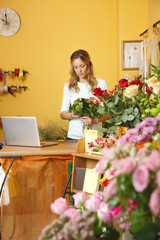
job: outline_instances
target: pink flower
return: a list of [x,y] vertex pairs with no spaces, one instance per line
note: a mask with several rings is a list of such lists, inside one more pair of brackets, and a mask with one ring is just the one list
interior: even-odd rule
[[88,196],[88,197],[85,203],[85,207],[89,210],[91,211],[95,211],[99,208],[100,204],[102,201],[99,197],[98,195],[98,197],[95,195],[92,195]]
[[80,203],[81,204],[85,204],[83,203],[85,202],[87,197],[85,193],[86,192],[79,192],[73,195],[74,202],[74,206],[78,208],[79,208]]
[[103,199],[102,195],[102,191],[98,191],[93,195],[96,197],[100,199],[101,202]]
[[77,219],[75,218],[81,214],[74,208],[68,208],[64,213],[64,215],[68,217],[73,221],[75,219]]
[[104,102],[103,101],[102,97],[99,97],[100,102]]
[[148,168],[148,170],[152,171],[156,171],[159,167],[160,169],[160,155],[159,151],[152,151],[150,155],[149,156],[145,158],[145,160],[140,163],[144,165]]
[[100,159],[96,165],[95,170],[97,172],[104,174],[107,166],[108,161],[107,163],[106,159],[102,158],[103,159]]
[[134,159],[130,157],[127,157],[118,161],[118,167],[117,165],[118,173],[121,174],[130,174],[134,168],[135,167],[135,163]]
[[115,207],[110,208],[110,212],[113,217],[114,217],[118,214],[122,213],[122,209],[120,205]]
[[156,175],[156,181],[159,188],[160,188],[160,171],[158,171]]
[[160,188],[156,188],[152,193],[149,201],[149,205],[151,209],[155,216],[158,216],[160,213]]
[[133,201],[130,197],[129,199],[128,197],[127,202],[129,202],[129,203],[132,207],[136,207],[138,204],[138,202]]
[[112,221],[112,216],[110,212],[109,205],[107,203],[103,202],[100,204],[98,211],[97,209],[97,212],[98,216],[103,222],[107,223],[111,223]]
[[68,208],[67,202],[66,199],[65,199],[61,197],[61,198],[56,199],[54,202],[55,203],[52,203],[50,207],[52,212],[59,215],[64,213]]
[[143,165],[139,165],[134,172],[132,176],[132,180],[133,184],[134,187],[137,192],[143,192],[147,187],[149,183],[149,173],[148,169],[144,166]]
[[90,99],[92,104],[95,105],[99,102],[98,101],[96,98],[92,97]]
[[119,217],[118,220],[119,224],[120,222],[119,226],[120,228],[126,231],[129,230],[130,226],[131,226],[131,222],[123,222],[125,221],[130,217],[128,216],[122,216],[124,217]]
[[117,179],[113,179],[107,186],[104,190],[103,193],[103,195],[104,201],[108,201],[108,199],[109,199],[114,195],[117,193],[116,184],[117,186]]
[[102,151],[102,152],[104,155],[104,159],[109,160],[107,159],[112,159],[116,158],[115,148],[114,150],[114,148],[109,148],[105,147]]

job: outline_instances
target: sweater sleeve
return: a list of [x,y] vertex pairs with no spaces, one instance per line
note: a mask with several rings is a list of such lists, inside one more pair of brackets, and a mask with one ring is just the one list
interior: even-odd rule
[[68,113],[69,109],[71,102],[71,97],[70,92],[68,88],[68,83],[66,83],[64,87],[63,93],[63,97],[61,109],[61,112],[66,111],[67,111]]

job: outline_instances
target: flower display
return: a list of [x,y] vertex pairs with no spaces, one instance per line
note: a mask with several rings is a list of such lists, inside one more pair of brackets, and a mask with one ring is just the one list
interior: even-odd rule
[[[133,234],[135,240],[159,240],[160,224],[160,132],[160,113],[157,118],[149,117],[137,124],[135,128],[129,129],[126,134],[119,138],[115,144],[109,149],[107,148],[103,149],[104,157],[97,163],[95,171],[105,174],[111,166],[114,170],[114,175],[103,191],[103,200],[108,204],[110,212],[121,230],[122,231],[129,230],[131,234]],[[142,147],[139,147],[140,143]]]
[[140,101],[145,97],[145,94],[142,88],[143,83],[138,79],[134,81],[134,85],[132,85],[132,81],[130,84],[127,79],[121,79],[118,83],[113,90],[107,92],[106,90],[101,92],[96,89],[95,89],[93,94],[97,97],[98,97],[102,104],[103,105],[99,106],[98,111],[102,114],[106,114],[110,116],[110,119],[106,120],[102,130],[100,131],[103,131],[105,137],[117,133],[117,128],[118,126],[122,126],[131,128],[135,126],[136,124],[142,120],[141,115],[141,113],[139,105]]
[[118,232],[113,225],[112,222],[113,217],[109,209],[109,205],[103,201],[102,196],[102,192],[98,192],[93,195],[87,196],[84,192],[80,192],[72,196],[75,202],[74,207],[66,207],[67,203],[65,199],[59,198],[53,203],[51,204],[51,208],[52,212],[57,214],[57,212],[56,208],[60,209],[62,205],[62,212],[58,213],[60,215],[59,219],[55,219],[52,223],[43,229],[41,236],[40,235],[39,240],[45,240],[49,239],[55,240],[59,239],[64,240],[94,240],[98,239],[105,240],[105,239],[112,240],[118,240],[119,236]]
[[133,236],[135,240],[160,240],[160,100],[159,96],[160,92],[160,66],[157,67],[152,64],[152,71],[155,73],[147,79],[143,80],[138,78],[130,82],[126,79],[121,79],[112,91],[102,90],[98,87],[94,91],[95,98],[85,99],[77,99],[69,110],[78,115],[93,117],[97,118],[107,113],[110,117],[103,126],[104,135],[111,138],[99,138],[88,144],[93,153],[101,151],[103,154],[102,158],[98,161],[94,170],[104,176],[100,179],[100,183],[103,187],[103,191],[99,191],[92,195],[88,195],[84,192],[79,192],[73,195],[74,203],[72,207],[68,206],[66,200],[62,198],[57,199],[51,205],[52,212],[59,215],[59,219],[55,219],[52,223],[43,230],[39,240],[55,239],[68,240],[97,240],[95,239],[119,240],[125,231],[129,231]]
[[117,126],[133,128],[140,122],[147,117],[155,117],[160,111],[160,81],[159,83],[160,78],[160,74],[159,67],[152,65],[154,74],[147,79],[140,79],[138,76],[135,80],[129,81],[127,79],[123,79],[119,80],[118,84],[111,91],[103,90],[96,88],[93,93],[102,103],[98,108],[99,113],[109,115],[110,119],[106,120],[101,130],[104,134],[104,137],[108,137],[112,134],[117,134]]

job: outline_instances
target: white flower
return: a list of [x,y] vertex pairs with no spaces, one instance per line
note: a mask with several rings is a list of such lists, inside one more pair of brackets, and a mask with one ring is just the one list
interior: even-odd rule
[[132,98],[136,96],[138,93],[138,85],[132,85],[128,87],[127,87],[124,92],[124,96],[129,97],[127,98]]
[[157,78],[153,76],[154,77],[149,78],[146,82],[148,86],[149,87],[153,87],[154,84],[157,83]]
[[160,93],[160,82],[156,82],[158,83],[154,83],[153,86],[153,93],[157,94],[158,96]]

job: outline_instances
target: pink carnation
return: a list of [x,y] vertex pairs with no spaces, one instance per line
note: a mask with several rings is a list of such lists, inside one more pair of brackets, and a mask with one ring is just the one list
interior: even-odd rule
[[155,216],[158,216],[160,213],[160,188],[156,188],[152,193],[149,201],[149,205],[151,209]]
[[93,195],[96,197],[100,199],[101,202],[103,199],[102,195],[102,191],[98,191]]
[[96,165],[95,170],[97,172],[104,174],[107,166],[108,161],[107,163],[106,159],[102,158],[103,159],[100,159]]
[[74,208],[68,208],[64,213],[64,215],[68,217],[72,220],[77,219],[75,218],[81,214]]
[[145,159],[141,164],[145,165],[150,171],[156,171],[159,167],[160,169],[160,155],[159,151],[152,151],[150,155],[147,157]]
[[103,222],[107,223],[111,223],[112,221],[112,216],[109,209],[109,205],[107,203],[103,202],[100,204],[98,211],[97,209],[97,212],[98,216]]
[[160,188],[160,171],[158,171],[156,175],[156,181],[159,188]]
[[121,174],[130,174],[134,168],[135,167],[135,163],[134,159],[130,157],[127,157],[118,161],[118,167],[117,165],[118,173]]
[[108,201],[108,199],[109,199],[114,195],[117,193],[116,184],[117,186],[117,179],[113,179],[107,186],[104,190],[103,193],[103,195],[104,201]]
[[73,195],[74,202],[74,206],[78,208],[79,208],[79,205],[84,203],[87,197],[85,193],[86,192],[79,192]]
[[129,216],[122,216],[124,217],[119,217],[118,220],[119,224],[120,222],[119,226],[120,228],[126,231],[129,230],[130,226],[131,226],[131,222],[126,222],[127,219],[129,219]]
[[52,212],[59,215],[63,214],[68,208],[67,202],[66,199],[65,199],[61,197],[61,198],[56,199],[54,202],[55,203],[52,203],[50,207]]
[[133,184],[134,187],[137,192],[143,192],[147,187],[149,183],[149,173],[148,169],[144,166],[143,165],[139,165],[134,172],[132,176],[132,180]]
[[89,210],[91,211],[95,211],[99,208],[101,201],[102,203],[101,197],[100,199],[98,195],[98,197],[95,195],[92,195],[88,196],[88,197],[85,203],[85,207]]

